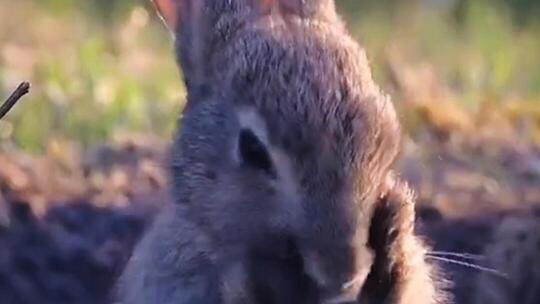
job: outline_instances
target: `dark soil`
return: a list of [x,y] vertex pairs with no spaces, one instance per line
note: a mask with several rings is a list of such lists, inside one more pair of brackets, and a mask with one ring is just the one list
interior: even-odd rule
[[[129,144],[113,148],[104,148],[80,161],[63,162],[56,159],[23,157],[19,155],[0,155],[0,283],[0,303],[5,304],[108,304],[116,281],[137,242],[162,204],[168,201],[163,149],[152,152]],[[424,235],[435,251],[482,255],[484,247],[492,241],[492,232],[501,218],[510,213],[540,205],[540,174],[532,165],[537,164],[540,153],[509,150],[504,159],[483,157],[477,150],[451,152],[431,146],[429,151],[439,151],[422,158],[414,153],[406,152],[400,168],[404,176],[418,192],[418,233]],[[474,281],[479,270],[451,263],[440,263],[448,278],[454,282],[453,292],[457,303],[469,303],[474,290]],[[494,163],[496,167],[484,166],[491,168],[504,167],[506,175],[497,177],[479,167],[480,163],[472,158]],[[479,264],[483,261],[451,257],[460,261]],[[490,186],[493,179],[500,181],[500,185]],[[460,155],[468,155],[471,159],[465,159]]]

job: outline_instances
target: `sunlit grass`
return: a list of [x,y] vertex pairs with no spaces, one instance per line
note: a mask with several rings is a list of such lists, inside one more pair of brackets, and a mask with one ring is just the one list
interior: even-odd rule
[[[32,92],[0,125],[0,138],[3,147],[15,146],[36,152],[42,151],[49,139],[57,137],[78,141],[84,146],[105,140],[120,132],[130,131],[170,136],[184,100],[184,90],[172,55],[170,38],[151,10],[148,1],[119,0],[115,1],[49,0],[0,0],[0,96],[5,96],[19,81],[28,80],[33,84]],[[453,112],[472,116],[473,125],[479,125],[479,118],[484,118],[483,109],[489,108],[510,125],[525,116],[531,123],[527,136],[539,139],[540,113],[540,26],[533,21],[526,26],[518,25],[508,9],[485,0],[472,1],[464,8],[459,23],[450,9],[416,8],[406,3],[389,9],[385,6],[365,7],[355,0],[338,1],[354,34],[367,49],[376,78],[387,91],[391,92],[406,121],[414,119],[416,108],[408,109],[407,99],[429,99],[430,103],[423,101],[423,106],[437,108],[439,103],[451,101],[464,111]],[[396,70],[407,71],[412,80],[407,88],[399,87],[394,74]],[[425,76],[424,70],[431,72],[433,76]],[[414,128],[418,124],[406,124]]]
[[2,125],[0,133],[5,140],[12,139],[18,146],[38,152],[47,139],[53,136],[68,137],[88,144],[103,140],[120,131],[151,132],[167,135],[172,131],[184,94],[179,74],[172,57],[170,39],[160,24],[152,20],[153,16],[144,7],[134,6],[124,17],[105,27],[79,10],[73,10],[66,14],[61,13],[51,14],[29,1],[14,2],[2,1],[0,5],[1,18],[0,35],[0,87],[5,95],[19,80],[28,79],[33,83],[32,94],[19,105]]

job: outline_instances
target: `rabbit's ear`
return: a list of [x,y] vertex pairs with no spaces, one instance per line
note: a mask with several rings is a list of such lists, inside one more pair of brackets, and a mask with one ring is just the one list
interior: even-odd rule
[[182,17],[191,9],[191,5],[193,0],[151,0],[158,14],[164,23],[172,32],[176,31],[179,22]]
[[323,16],[334,15],[335,13],[335,7],[334,0],[255,0],[259,8],[260,8],[264,11],[268,11],[275,9],[282,13],[289,14],[297,15],[303,17]]

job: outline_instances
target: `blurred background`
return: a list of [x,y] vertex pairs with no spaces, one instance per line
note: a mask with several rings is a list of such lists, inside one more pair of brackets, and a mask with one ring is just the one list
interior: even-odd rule
[[[171,39],[147,0],[0,0],[0,101],[7,97],[20,81],[31,81],[32,91],[0,123],[0,303],[104,303],[133,246],[160,206],[169,199],[167,191],[166,151],[185,100],[185,92],[173,58]],[[540,303],[540,0],[336,0],[354,36],[366,47],[376,81],[392,96],[407,135],[399,171],[413,186],[418,196],[419,232],[429,237],[436,251],[467,253],[450,261],[438,260],[456,283],[452,288],[459,303]],[[455,260],[495,270],[487,271],[456,264]]]

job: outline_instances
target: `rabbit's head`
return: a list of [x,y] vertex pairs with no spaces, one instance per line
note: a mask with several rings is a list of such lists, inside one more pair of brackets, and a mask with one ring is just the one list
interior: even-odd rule
[[[173,155],[173,180],[177,198],[219,244],[233,252],[269,237],[281,236],[292,239],[303,259],[305,270],[327,295],[329,299],[346,294],[356,294],[369,270],[372,258],[368,245],[368,232],[375,203],[381,194],[381,186],[397,155],[400,141],[400,128],[392,103],[373,82],[365,53],[344,29],[330,0],[267,1],[259,0],[205,0],[200,2],[185,0],[154,0],[175,32],[188,89],[188,102]],[[276,250],[280,247],[268,241],[267,250]],[[198,13],[186,13],[198,3]],[[169,3],[177,13],[170,13],[165,3]],[[196,32],[193,23],[201,26]],[[199,52],[192,52],[196,44]]]
[[213,74],[211,62],[217,53],[236,36],[237,30],[257,24],[264,24],[263,27],[270,27],[269,23],[278,23],[288,20],[298,17],[306,20],[331,21],[335,27],[339,23],[334,4],[334,0],[152,0],[159,14],[175,39],[176,58],[181,67],[187,85],[195,84],[200,85],[211,80],[207,79]]

